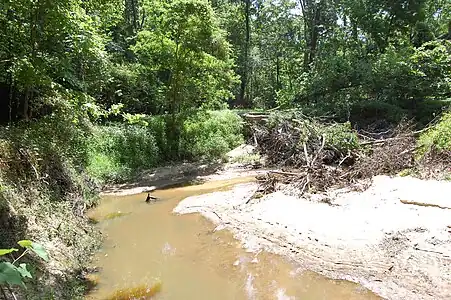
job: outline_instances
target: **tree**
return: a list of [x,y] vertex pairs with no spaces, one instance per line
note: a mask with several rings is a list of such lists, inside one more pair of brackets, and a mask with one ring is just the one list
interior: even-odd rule
[[143,31],[138,34],[137,44],[132,48],[139,56],[149,78],[158,78],[165,95],[163,106],[169,115],[167,127],[167,138],[171,141],[170,154],[178,155],[180,128],[184,112],[193,107],[217,106],[231,96],[230,91],[235,78],[232,68],[233,64],[230,55],[231,50],[229,45],[226,41],[208,1],[202,0],[180,0],[168,2],[150,1],[146,3],[145,8],[149,16],[146,20]]

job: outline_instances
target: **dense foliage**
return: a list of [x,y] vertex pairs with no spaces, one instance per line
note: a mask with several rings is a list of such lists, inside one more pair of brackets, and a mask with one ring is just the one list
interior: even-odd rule
[[[138,171],[148,169],[163,163],[171,157],[168,152],[171,146],[169,139],[166,135],[165,121],[161,116],[157,116],[146,119],[147,127],[140,124],[111,124],[94,128],[92,137],[89,141],[89,158],[87,170],[90,175],[101,180],[114,181],[121,181],[133,175]],[[202,111],[189,117],[184,121],[180,137],[180,158],[186,160],[194,160],[219,158],[228,151],[239,145],[243,142],[242,133],[242,127],[240,119],[236,114],[228,110],[220,111]]]
[[369,0],[358,1],[228,0],[177,0],[173,1],[145,0],[84,1],[74,0],[52,1],[7,0],[0,7],[0,92],[2,99],[1,119],[3,123],[37,119],[65,108],[73,115],[86,103],[95,103],[104,109],[122,102],[126,113],[172,116],[166,119],[166,135],[170,138],[172,158],[179,157],[179,140],[187,110],[195,108],[222,108],[226,100],[234,106],[273,107],[279,105],[291,106],[296,105],[321,113],[335,112],[337,118],[350,120],[356,105],[395,105],[406,115],[414,116],[427,122],[451,95],[451,45],[451,6],[449,1],[403,0],[388,2]]

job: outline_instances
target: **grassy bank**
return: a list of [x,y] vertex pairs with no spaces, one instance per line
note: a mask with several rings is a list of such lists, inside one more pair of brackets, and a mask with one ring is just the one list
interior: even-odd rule
[[[49,116],[38,121],[25,123],[12,127],[2,127],[0,131],[0,249],[6,249],[14,246],[19,240],[30,239],[38,242],[44,246],[51,258],[49,263],[43,263],[30,257],[26,262],[33,267],[34,280],[27,280],[27,289],[14,291],[20,295],[26,295],[28,299],[80,299],[86,290],[86,286],[79,275],[83,273],[89,259],[101,243],[101,237],[83,213],[97,203],[100,184],[112,181],[122,181],[128,179],[138,171],[160,165],[175,162],[167,159],[168,144],[165,132],[165,120],[161,117],[147,118],[147,126],[135,124],[113,123],[105,125],[93,125],[87,118],[69,119],[63,114]],[[232,148],[243,142],[240,119],[236,114],[229,111],[214,111],[210,112],[199,112],[184,120],[181,132],[179,160],[210,160],[219,158]]]
[[62,116],[50,116],[35,123],[21,124],[14,127],[1,127],[0,135],[0,248],[14,247],[19,240],[30,239],[41,243],[50,255],[50,263],[43,263],[28,257],[26,262],[31,266],[34,279],[27,280],[27,289],[20,289],[15,292],[20,295],[26,294],[27,299],[76,299],[84,290],[83,284],[74,279],[83,269],[88,258],[100,243],[99,233],[90,226],[83,213],[96,202],[96,187],[84,171],[83,166],[87,154],[86,149],[87,141],[85,132],[89,129],[89,123],[82,119],[76,127],[71,119],[67,119]]

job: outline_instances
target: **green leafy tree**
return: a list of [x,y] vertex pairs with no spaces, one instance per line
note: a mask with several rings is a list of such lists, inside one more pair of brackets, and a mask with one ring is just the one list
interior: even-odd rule
[[145,9],[149,16],[146,21],[144,28],[138,35],[137,42],[133,49],[137,53],[149,79],[157,78],[161,83],[161,89],[164,95],[162,106],[169,115],[167,126],[167,138],[171,141],[170,152],[177,156],[178,152],[181,124],[184,112],[194,107],[217,107],[231,95],[230,90],[235,79],[232,69],[233,64],[230,56],[231,48],[224,38],[224,34],[219,25],[209,2],[202,0],[181,0],[169,2],[151,1],[146,3]]

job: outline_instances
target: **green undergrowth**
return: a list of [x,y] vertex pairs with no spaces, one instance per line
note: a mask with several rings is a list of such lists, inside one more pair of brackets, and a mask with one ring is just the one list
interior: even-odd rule
[[[165,116],[155,116],[147,119],[146,125],[138,124],[112,124],[97,126],[93,129],[93,135],[89,145],[89,156],[87,170],[89,174],[103,182],[121,182],[133,177],[138,171],[148,169],[160,165],[173,162],[166,133],[166,123]],[[201,111],[184,118],[181,128],[181,135],[179,146],[178,161],[187,160],[191,161],[202,160],[209,160],[220,158],[226,153],[243,142],[241,118],[234,112],[227,110],[221,111]]]
[[445,112],[438,123],[430,129],[423,133],[420,137],[418,142],[419,150],[419,155],[423,155],[429,152],[437,152],[439,153],[447,151],[451,151],[451,112]]
[[252,154],[245,154],[237,156],[229,160],[229,162],[233,163],[248,164],[252,164],[259,163],[261,160],[262,159],[260,154],[256,153]]
[[181,145],[182,157],[191,160],[220,158],[229,151],[243,143],[244,139],[242,133],[242,119],[235,113],[227,109],[222,111],[216,111],[202,112],[187,119],[183,126]]
[[120,181],[131,176],[135,170],[150,168],[156,166],[160,161],[161,156],[154,136],[147,128],[140,125],[112,124],[105,126],[96,126],[92,132],[93,134],[89,144],[89,157],[87,169],[88,173],[93,177],[102,180]]

